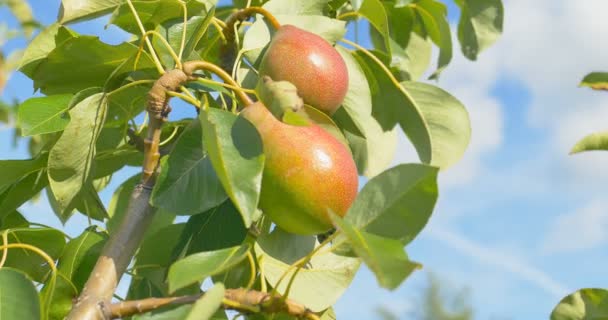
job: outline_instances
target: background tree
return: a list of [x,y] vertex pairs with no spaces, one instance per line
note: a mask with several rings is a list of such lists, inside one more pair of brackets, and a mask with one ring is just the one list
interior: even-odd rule
[[384,320],[397,319],[437,320],[472,320],[474,313],[472,305],[470,301],[470,292],[468,288],[463,288],[451,289],[441,284],[446,282],[441,280],[436,274],[428,273],[427,283],[415,304],[417,306],[416,310],[410,311],[408,315],[397,315],[384,307],[379,308],[379,313]]
[[[79,319],[141,318],[148,319],[226,319],[225,309],[234,310],[249,319],[285,318],[334,319],[332,306],[349,285],[362,261],[372,270],[382,288],[395,289],[421,264],[410,260],[403,248],[426,226],[437,198],[437,174],[460,159],[469,142],[470,126],[467,111],[457,99],[435,85],[418,81],[428,70],[433,46],[439,49],[438,62],[429,77],[436,80],[452,58],[452,37],[445,3],[433,0],[395,1],[285,0],[220,2],[205,0],[118,1],[114,0],[63,0],[57,22],[40,31],[21,55],[18,70],[30,77],[41,94],[18,105],[16,126],[30,141],[31,159],[0,161],[0,227],[2,234],[0,281],[0,317],[11,319]],[[288,129],[312,130],[335,150],[347,150],[345,161],[353,161],[358,174],[369,179],[346,213],[326,209],[338,196],[326,191],[327,204],[314,191],[332,182],[298,185],[286,191],[294,198],[267,198],[263,192],[269,172],[282,179],[316,139],[303,139],[284,147],[298,137],[285,134],[281,151],[295,154],[293,162],[274,166],[264,125],[257,122],[265,110],[259,98]],[[281,57],[271,58],[269,44],[289,24],[325,40],[344,62],[349,81],[336,113],[320,101],[311,106],[302,104],[335,89],[340,83],[330,81],[307,94],[307,86],[317,85],[323,77],[276,86],[262,78]],[[498,0],[457,0],[461,12],[457,34],[464,56],[473,60],[498,37],[502,30],[502,3]],[[18,211],[21,205],[44,191],[56,216],[64,222],[75,214],[86,214],[90,225],[73,239],[61,231],[26,220]],[[110,46],[94,36],[77,34],[69,25],[110,14],[110,22],[133,36],[132,40]],[[396,130],[404,130],[420,157],[420,162],[388,168],[396,150]],[[125,179],[106,208],[98,195],[124,166],[141,166],[141,174]],[[344,36],[360,20],[370,23],[370,49]],[[179,107],[189,106],[190,116],[183,119],[172,119],[169,99],[183,99]],[[116,285],[124,272],[132,276],[126,297],[115,296]],[[316,165],[297,169],[315,178],[322,174]],[[295,56],[278,64],[289,68],[300,50],[288,51]],[[303,75],[305,65],[297,65],[289,75]],[[287,221],[271,212],[280,204]],[[200,291],[204,280],[213,285],[208,291]],[[176,222],[176,215],[187,216],[187,222]],[[304,50],[312,39],[300,43]],[[324,72],[337,75],[336,68]]]

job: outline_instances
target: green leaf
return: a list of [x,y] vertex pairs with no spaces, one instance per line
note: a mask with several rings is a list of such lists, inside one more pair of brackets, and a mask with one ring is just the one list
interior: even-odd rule
[[121,124],[126,124],[130,119],[134,118],[143,111],[145,107],[146,95],[150,89],[149,84],[134,86],[115,92],[108,97],[108,108],[107,123],[112,124],[116,123]]
[[213,251],[204,252],[191,255],[174,263],[169,269],[168,278],[169,288],[170,292],[174,292],[179,289],[201,281],[208,277],[222,272],[237,264],[245,258],[249,249],[248,246],[237,246],[235,247]]
[[46,173],[43,169],[32,173],[15,183],[0,194],[0,212],[12,212],[28,201],[32,200],[42,189],[48,185],[48,180],[46,177]]
[[143,155],[141,152],[130,146],[125,146],[125,147],[103,151],[99,152],[99,148],[95,155],[92,177],[96,179],[111,175],[125,166],[137,166],[143,164]]
[[275,15],[279,14],[294,15],[324,15],[324,9],[327,3],[327,0],[309,0],[305,1],[297,0],[273,0],[266,2],[262,7]]
[[167,284],[165,280],[168,268],[173,261],[172,256],[174,249],[179,242],[180,236],[183,232],[185,224],[181,224],[169,224],[153,232],[148,233],[141,246],[136,257],[133,267],[136,277],[134,277],[129,289],[128,299],[141,299],[153,296],[168,296]]
[[440,53],[438,59],[438,63],[437,70],[428,78],[433,79],[437,79],[439,75],[451,61],[452,57],[452,43],[451,32],[448,20],[447,19],[447,8],[445,4],[434,0],[424,0],[417,2],[415,7],[425,25],[427,32],[430,30],[430,34],[433,41],[440,49]]
[[17,228],[26,228],[29,226],[29,222],[16,210],[9,212],[5,212],[0,210],[0,230],[12,229]]
[[444,169],[455,163],[462,157],[470,139],[470,124],[467,111],[459,101],[444,90],[428,84],[417,82],[408,82],[396,83],[390,72],[384,68],[376,61],[364,53],[358,51],[354,54],[364,69],[371,88],[373,105],[373,115],[385,130],[391,130],[398,122],[416,149],[420,159],[424,162]]
[[[49,95],[53,94],[74,93],[92,87],[103,87],[107,80],[112,74],[114,78],[121,76],[125,76],[126,72],[121,72],[117,75],[113,73],[115,70],[122,66],[123,62],[136,55],[138,48],[131,44],[125,43],[115,46],[104,43],[96,37],[90,36],[81,36],[66,40],[49,53],[46,60],[39,65],[33,75],[34,87]],[[134,65],[128,65],[128,71],[132,70]]]
[[589,87],[595,90],[608,90],[608,72],[594,72],[585,76],[583,80],[581,81],[580,86],[584,86]]
[[41,319],[41,311],[38,293],[33,283],[29,280],[21,273],[15,270],[4,268],[0,270],[0,319],[23,319],[32,320]]
[[33,159],[25,160],[0,160],[0,177],[2,177],[0,180],[0,191],[4,190],[11,185],[17,182],[21,179],[29,174],[40,170],[45,167],[47,159],[47,155],[42,155]]
[[[459,161],[462,157],[470,141],[471,131],[470,121],[468,113],[463,104],[446,91],[438,87],[432,85],[419,82],[401,82],[402,85],[406,91],[410,93],[417,108],[421,111],[430,139],[430,146],[426,147],[419,144],[416,147],[422,160],[434,166],[444,169]],[[400,125],[410,138],[419,135],[408,130],[409,120],[402,116],[400,119]],[[422,156],[421,154],[431,155],[430,157]]]
[[[323,250],[313,256],[309,263],[297,273],[289,293],[289,297],[305,305],[315,312],[319,312],[333,305],[349,286],[360,265],[360,259],[341,256]],[[283,274],[289,270],[288,277],[278,286],[278,292],[283,294],[295,269],[290,269],[291,264],[305,256],[318,245],[314,236],[301,236],[288,233],[276,227],[272,233],[259,237],[255,248],[257,257],[266,278],[271,285],[275,286]]]
[[570,154],[574,154],[589,151],[603,151],[608,150],[608,132],[599,132],[588,135],[581,140],[574,146],[570,152]]
[[391,290],[395,289],[415,270],[421,268],[420,264],[409,260],[408,256],[403,249],[403,244],[398,240],[385,238],[357,230],[353,225],[334,214],[332,220],[343,234],[357,256],[360,257],[375,275],[380,286]]
[[458,28],[458,37],[461,47],[464,56],[471,60],[476,60],[479,53],[490,46],[495,42],[502,32],[504,10],[502,0],[459,0],[455,2],[460,6],[461,12]]
[[21,104],[18,109],[18,124],[22,131],[21,132],[23,136],[48,133],[61,131],[66,127],[69,122],[69,116],[67,112],[72,95],[68,94],[66,95],[55,95],[51,96],[30,98]]
[[35,70],[41,62],[45,61],[49,53],[66,40],[74,36],[71,31],[57,23],[55,23],[50,25],[39,33],[29,44],[23,53],[19,64],[18,69],[32,79]]
[[380,0],[365,0],[361,1],[355,0],[350,0],[354,8],[359,14],[367,19],[370,23],[379,33],[384,39],[386,48],[390,48],[388,40],[390,36],[389,31],[389,25],[387,13],[384,6]]
[[174,255],[191,254],[206,251],[211,251],[223,249],[239,245],[243,242],[247,234],[247,229],[244,225],[239,213],[230,200],[217,207],[200,214],[194,215],[189,219],[182,234]]
[[386,48],[385,39],[374,29],[370,27],[370,34],[372,42],[376,48],[390,54],[390,65],[398,70],[402,80],[414,80],[418,79],[422,76],[429,66],[432,53],[432,40],[428,37],[423,21],[416,12],[413,7],[408,6],[400,8],[392,8],[387,10],[390,27],[389,48]]
[[[28,228],[19,228],[10,230],[8,237],[8,243],[21,243],[31,245],[38,248],[43,251],[55,261],[62,252],[65,246],[65,241],[64,234],[59,230],[48,228],[38,228],[34,229]],[[35,253],[28,250],[15,248],[10,250],[4,267],[10,267],[21,270],[34,280],[38,282],[42,282],[50,271],[47,261]]]
[[571,294],[562,299],[558,305],[556,306],[551,314],[551,320],[593,320],[608,319],[608,289],[588,288],[586,289],[582,289]]
[[101,16],[111,12],[116,7],[124,2],[123,0],[62,0],[58,18],[58,21],[64,24],[85,20],[89,20],[99,16]]
[[184,319],[189,313],[192,308],[192,304],[188,304],[180,306],[173,308],[163,308],[146,313],[133,316],[132,319],[135,320],[167,320]]
[[63,320],[72,308],[73,300],[78,297],[78,290],[65,275],[58,271],[57,275],[55,285],[51,287],[49,279],[40,292],[41,297],[47,297],[51,296],[52,298],[50,303],[48,303],[49,307],[47,311],[49,320]]
[[187,320],[208,320],[213,318],[217,311],[222,305],[224,296],[225,288],[221,283],[216,284],[210,289],[198,300],[194,304],[191,310],[186,319]]
[[[389,166],[393,160],[397,145],[397,136],[395,130],[384,130],[372,115],[372,104],[370,86],[362,69],[349,51],[341,47],[336,47],[346,64],[349,76],[349,86],[342,106],[334,116],[336,120],[346,132],[345,134],[350,143],[359,172],[367,177],[372,177],[381,172]],[[347,123],[352,123],[351,127]]]
[[48,165],[48,175],[51,189],[61,210],[68,208],[72,201],[89,179],[92,162],[95,156],[95,143],[103,125],[107,106],[107,100],[102,92],[91,96],[78,103],[69,113],[72,119],[57,142],[50,151]]
[[[147,30],[152,30],[162,23],[174,19],[180,19],[183,23],[183,18],[184,14],[182,5],[180,0],[156,0],[152,1],[133,1],[133,5],[140,19]],[[110,22],[128,32],[139,35],[140,31],[129,5],[125,1],[121,1],[120,4],[113,13]],[[188,9],[188,17],[197,16],[205,16],[217,2],[217,0],[187,0],[183,1]]]
[[[189,19],[186,24],[186,36],[182,53],[183,61],[196,60],[200,60],[200,56],[194,52],[194,50],[203,37],[214,16],[214,8],[208,13],[200,12],[200,16],[196,16]],[[184,26],[183,19],[175,19],[161,24],[158,28],[158,32],[169,42],[175,53],[179,54],[180,50]],[[154,45],[164,65],[169,66],[174,66],[174,60],[163,43],[158,38],[154,38]]]
[[194,119],[177,140],[170,154],[161,160],[161,173],[158,178],[151,197],[151,203],[155,206],[179,214],[196,214],[217,206],[226,200],[227,196],[214,169],[210,158],[201,140],[202,132],[200,121]]
[[86,229],[82,234],[68,242],[59,260],[58,271],[70,281],[79,292],[83,288],[85,283],[88,278],[107,239],[107,235],[96,231],[94,227]]
[[208,155],[219,178],[226,192],[241,214],[244,222],[247,227],[259,217],[258,204],[265,156],[264,158],[261,139],[258,132],[250,122],[229,112],[218,109],[212,108],[200,114],[204,144],[207,149]]
[[437,177],[437,168],[421,164],[403,164],[385,171],[367,182],[355,200],[345,218],[354,227],[375,235],[400,240],[405,244],[409,243],[423,229],[431,215],[438,196]]

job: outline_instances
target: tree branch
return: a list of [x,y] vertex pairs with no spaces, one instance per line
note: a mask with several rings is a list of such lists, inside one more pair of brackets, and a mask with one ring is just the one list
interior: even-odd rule
[[102,307],[110,302],[116,287],[122,275],[138,248],[148,226],[154,216],[156,209],[150,205],[150,198],[156,175],[158,163],[160,157],[159,146],[162,126],[170,109],[168,105],[169,97],[166,92],[176,90],[188,80],[188,76],[181,70],[173,70],[166,73],[157,80],[148,94],[147,109],[150,119],[147,136],[144,142],[144,158],[142,182],[135,187],[126,213],[118,228],[106,244],[80,295],[68,316],[67,320],[96,320],[105,319]]
[[[223,308],[238,311],[245,313],[250,313],[254,310],[270,314],[285,313],[292,316],[304,319],[313,320],[319,320],[319,316],[304,306],[292,300],[286,299],[279,295],[273,295],[262,292],[240,288],[238,289],[228,289],[225,291]],[[116,319],[152,311],[162,307],[192,303],[198,300],[204,293],[187,296],[160,298],[150,298],[139,300],[126,301],[118,303],[112,304],[104,310],[107,319]]]

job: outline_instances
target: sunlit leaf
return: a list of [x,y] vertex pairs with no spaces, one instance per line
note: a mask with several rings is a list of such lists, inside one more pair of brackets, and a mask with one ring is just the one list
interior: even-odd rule
[[[75,93],[81,90],[92,87],[103,87],[110,76],[114,74],[113,78],[126,76],[126,71],[116,75],[114,71],[126,61],[136,55],[138,48],[130,43],[124,43],[114,46],[101,42],[98,37],[88,36],[81,36],[66,40],[49,53],[47,57],[38,67],[33,74],[34,86],[47,95],[69,93]],[[134,69],[133,65],[125,67],[125,71]]]
[[[333,305],[349,286],[360,264],[359,259],[337,255],[323,250],[315,255],[305,267],[298,272],[290,290],[289,297],[305,305],[317,313]],[[308,254],[317,244],[314,236],[302,236],[291,234],[276,228],[271,234],[258,238],[256,249],[257,256],[264,270],[265,277],[272,286],[276,285],[278,281],[285,272],[289,271],[287,277],[278,288],[278,293],[284,293],[291,277],[295,270],[290,268],[291,264]]]
[[589,288],[585,289],[582,289],[571,294],[562,299],[558,305],[556,306],[551,314],[551,320],[593,320],[608,319],[608,290],[604,289]]
[[589,151],[603,151],[608,150],[608,132],[599,132],[588,135],[581,140],[574,146],[570,152],[570,154],[574,154]]
[[117,6],[124,2],[123,0],[62,0],[59,14],[58,21],[64,24],[78,21],[91,19],[111,12]]
[[431,215],[438,196],[437,179],[437,168],[421,164],[404,164],[390,169],[373,178],[367,182],[355,200],[345,219],[357,228],[378,236],[401,240],[405,244],[414,239],[419,232],[423,229]]
[[594,72],[585,76],[583,80],[581,81],[580,86],[590,87],[591,88],[595,90],[608,90],[608,72]]
[[345,132],[346,137],[350,143],[359,172],[367,177],[371,177],[381,172],[388,167],[393,160],[397,145],[396,130],[384,130],[372,115],[372,103],[370,87],[363,71],[355,59],[349,51],[341,47],[337,47],[347,66],[349,77],[349,86],[342,106],[334,116]]
[[391,290],[396,288],[415,270],[421,268],[420,264],[409,260],[408,256],[403,249],[403,243],[397,240],[381,237],[358,230],[348,222],[336,215],[332,215],[332,219],[347,240],[355,254],[360,257],[375,275],[380,286]]
[[437,70],[430,76],[430,79],[436,79],[443,70],[450,62],[452,58],[452,37],[450,27],[447,18],[447,9],[446,5],[438,1],[432,0],[423,0],[418,2],[417,2],[415,7],[423,21],[426,29],[431,35],[432,40],[440,49],[438,60]]
[[479,53],[493,44],[501,34],[503,28],[504,10],[502,0],[457,0],[456,3],[460,6],[461,12],[458,28],[458,36],[464,56],[471,60],[476,60]]
[[385,46],[389,49],[389,43],[388,41],[390,36],[389,31],[389,24],[388,20],[387,13],[384,6],[380,0],[362,0],[364,1],[353,0],[351,2],[354,8],[359,14],[367,19],[370,23],[380,34],[385,40]]
[[210,289],[198,300],[194,304],[190,312],[185,320],[208,320],[212,319],[216,312],[222,305],[224,297],[225,287],[220,283],[216,284]]

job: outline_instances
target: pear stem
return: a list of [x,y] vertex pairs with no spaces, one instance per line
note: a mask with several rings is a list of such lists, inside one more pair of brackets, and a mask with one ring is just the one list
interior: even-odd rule
[[226,39],[230,42],[234,40],[235,33],[234,32],[234,27],[236,23],[246,20],[255,14],[259,14],[263,16],[274,29],[277,30],[281,27],[281,25],[274,15],[265,9],[260,7],[249,7],[237,11],[230,16],[226,21],[226,24],[224,28],[225,32]]
[[223,69],[229,72],[231,71],[235,60],[237,57],[237,49],[235,43],[236,33],[237,31],[235,27],[238,23],[248,19],[255,14],[261,14],[272,27],[277,31],[281,26],[281,25],[276,18],[268,11],[260,7],[246,7],[248,8],[241,9],[235,12],[228,17],[225,24],[224,24],[222,33],[226,42],[226,43],[222,45],[220,50],[222,59],[221,65]]

